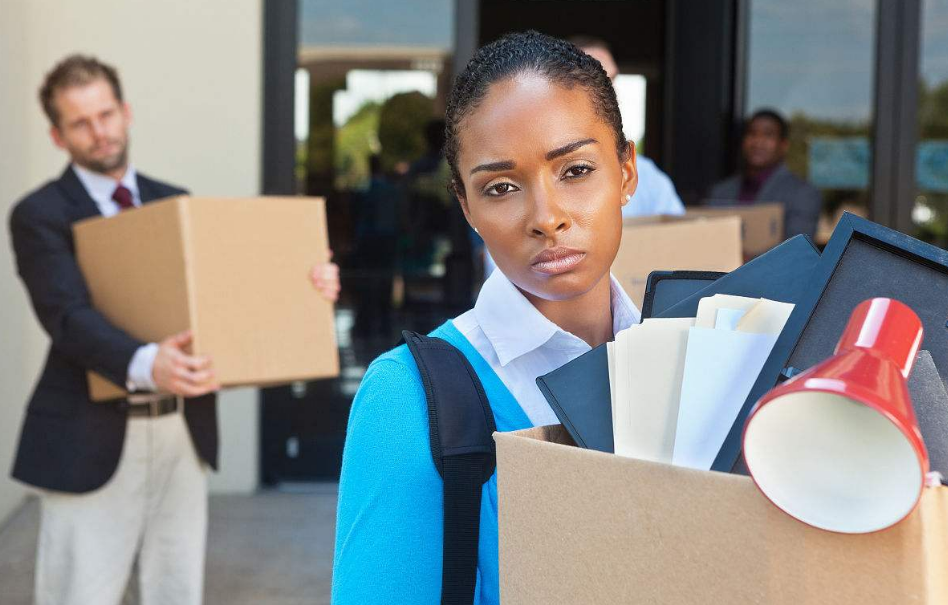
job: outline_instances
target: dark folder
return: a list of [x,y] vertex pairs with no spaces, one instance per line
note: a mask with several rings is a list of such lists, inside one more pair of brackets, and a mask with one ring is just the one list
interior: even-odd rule
[[799,235],[792,238],[726,275],[667,309],[652,316],[663,318],[684,318],[696,316],[699,301],[703,298],[719,294],[768,299],[788,303],[797,303],[808,288],[813,271],[820,258],[820,253],[806,235]]
[[611,396],[609,381],[607,346],[601,345],[548,374],[537,378],[537,384],[559,420],[579,446],[609,453],[614,453],[612,421]]

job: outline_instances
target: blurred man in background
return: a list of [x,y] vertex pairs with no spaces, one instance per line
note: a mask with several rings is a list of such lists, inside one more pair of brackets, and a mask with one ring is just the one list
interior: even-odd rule
[[[35,575],[35,602],[41,605],[115,605],[122,599],[133,565],[137,560],[139,593],[144,604],[198,604],[202,602],[207,519],[207,468],[217,466],[216,382],[210,358],[189,355],[190,333],[171,334],[159,343],[143,343],[113,325],[95,309],[75,255],[72,227],[77,221],[98,216],[109,217],[157,199],[185,193],[184,189],[145,177],[128,159],[130,115],[116,69],[91,57],[73,55],[60,62],[46,77],[39,94],[54,144],[68,154],[71,161],[62,174],[24,197],[13,207],[9,223],[18,272],[26,287],[35,313],[51,341],[47,362],[27,407],[12,476],[39,490],[41,515]],[[130,392],[129,397],[98,403],[90,400],[86,372],[93,371]],[[311,278],[324,297],[334,300],[338,292],[338,269],[332,264],[316,267]]]
[[746,123],[742,140],[742,167],[741,172],[715,185],[710,191],[708,205],[717,206],[778,202],[784,205],[785,238],[799,234],[815,235],[822,205],[821,193],[810,184],[791,173],[784,162],[789,146],[789,126],[785,119],[773,109],[762,109],[754,113]]
[[[636,164],[639,182],[635,192],[622,210],[623,218],[656,215],[684,215],[685,209],[671,180],[653,161],[641,154],[637,154]],[[608,45],[599,38],[584,36],[570,38],[570,42],[601,63],[609,78],[614,81],[619,74],[618,67]]]
[[[195,604],[202,601],[207,509],[205,466],[216,467],[218,450],[214,375],[210,359],[188,355],[189,333],[173,334],[160,343],[142,343],[119,329],[94,309],[76,259],[71,229],[74,222],[96,216],[109,217],[152,200],[185,193],[183,189],[143,176],[128,160],[130,113],[115,69],[90,57],[72,55],[54,67],[41,87],[40,98],[54,144],[69,155],[70,163],[61,175],[18,201],[10,216],[10,228],[19,274],[27,288],[35,313],[51,340],[46,366],[30,400],[21,433],[13,477],[41,490],[41,521],[35,577],[35,600],[40,604],[118,603],[124,592],[136,556],[143,602]],[[98,403],[90,401],[86,375],[90,369],[134,393],[129,398]]]

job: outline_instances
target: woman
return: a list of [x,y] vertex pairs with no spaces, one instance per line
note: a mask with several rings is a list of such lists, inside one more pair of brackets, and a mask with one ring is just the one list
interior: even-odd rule
[[[634,148],[625,140],[614,90],[600,63],[568,43],[533,32],[509,35],[479,50],[455,83],[447,105],[445,154],[452,171],[452,187],[471,226],[482,236],[498,267],[484,285],[474,308],[433,332],[465,353],[483,383],[499,432],[558,422],[535,383],[535,379],[614,337],[616,332],[640,321],[638,311],[609,272],[621,239],[621,207],[634,192],[637,183]],[[442,521],[442,482],[430,455],[426,401],[419,373],[404,345],[377,358],[369,368],[351,409],[340,487],[333,585],[333,603],[438,603],[441,589]],[[495,474],[485,485],[482,498],[476,603],[498,603],[497,491]]]

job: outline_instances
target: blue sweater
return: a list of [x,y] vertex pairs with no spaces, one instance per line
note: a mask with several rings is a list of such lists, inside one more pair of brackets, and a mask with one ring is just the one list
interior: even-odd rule
[[[351,408],[340,483],[333,578],[332,601],[335,605],[384,603],[439,604],[442,572],[443,506],[443,482],[435,467],[430,450],[426,399],[419,372],[407,347],[403,345],[377,358],[369,367]],[[445,339],[464,353],[481,380],[492,409],[498,431],[506,432],[531,427],[531,422],[494,371],[450,321],[430,334]],[[482,495],[477,584],[474,603],[486,605],[499,603],[497,491],[496,472],[484,486]]]

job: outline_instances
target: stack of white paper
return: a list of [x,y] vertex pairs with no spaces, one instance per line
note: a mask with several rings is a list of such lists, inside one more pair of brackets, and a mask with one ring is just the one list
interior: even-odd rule
[[616,454],[662,462],[671,462],[674,447],[681,382],[689,330],[694,324],[694,319],[653,319],[618,333],[614,346],[615,368],[613,429]]
[[721,295],[701,299],[695,319],[649,319],[620,333],[608,348],[615,448],[616,454],[702,469],[709,469],[794,306],[770,300]]

